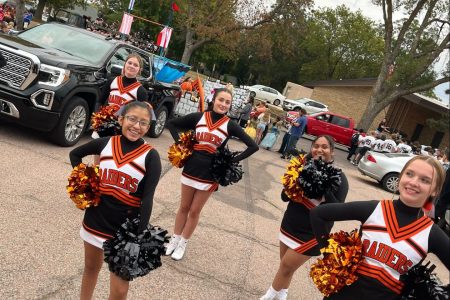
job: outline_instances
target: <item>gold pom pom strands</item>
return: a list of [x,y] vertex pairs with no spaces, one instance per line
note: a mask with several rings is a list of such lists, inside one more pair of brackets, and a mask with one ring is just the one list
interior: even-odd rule
[[99,179],[99,166],[88,166],[82,163],[81,162],[78,166],[74,167],[68,179],[68,184],[66,188],[70,198],[75,204],[78,209],[84,210],[92,206],[97,206],[100,202]]
[[171,145],[168,151],[168,158],[172,165],[179,168],[182,168],[193,152],[193,148],[195,143],[196,143],[195,136],[193,131],[189,131],[181,134],[178,142]]
[[305,162],[305,155],[302,154],[297,157],[291,159],[286,171],[281,180],[284,187],[284,192],[292,201],[297,202],[302,202],[305,197],[302,190],[298,180],[301,173],[303,169]]
[[119,110],[119,106],[115,105],[109,105],[105,106],[102,106],[100,110],[97,112],[92,114],[91,120],[93,129],[97,132],[103,124],[113,121],[117,120],[117,116],[114,114]]
[[311,266],[310,276],[317,287],[322,294],[327,297],[331,294],[338,292],[343,286],[351,284],[357,280],[356,270],[363,259],[362,252],[362,244],[359,233],[356,229],[349,233],[342,231],[330,234],[328,246],[320,250],[324,255],[324,257]]

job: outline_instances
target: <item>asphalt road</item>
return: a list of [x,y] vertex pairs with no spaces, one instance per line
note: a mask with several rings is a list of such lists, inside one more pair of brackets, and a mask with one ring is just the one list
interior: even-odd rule
[[[1,273],[0,280],[0,299],[77,299],[79,291],[83,266],[83,250],[79,232],[83,212],[75,208],[64,189],[71,169],[68,158],[69,148],[62,148],[49,143],[42,134],[6,123],[0,122],[0,152],[3,158],[0,162],[1,219],[0,244]],[[199,225],[188,245],[186,256],[182,261],[177,262],[168,257],[163,258],[163,266],[145,277],[137,279],[131,283],[128,299],[258,299],[268,288],[278,267],[279,259],[277,234],[286,204],[280,200],[281,185],[280,180],[287,162],[281,159],[276,151],[261,150],[243,162],[244,178],[238,184],[219,189],[210,199],[203,211]],[[155,195],[151,223],[172,230],[180,196],[179,178],[181,170],[173,167],[168,162],[166,152],[172,141],[169,133],[165,131],[159,139],[147,139],[159,152],[163,162],[163,173]],[[342,168],[349,179],[350,189],[347,201],[392,198],[375,181],[363,176],[345,160],[346,153],[337,149],[335,157],[337,166]],[[308,276],[311,261],[297,271],[290,287],[289,299],[322,299]],[[100,275],[94,299],[106,299],[108,294],[108,272],[105,266]],[[334,229],[350,230],[358,226],[356,222],[339,222]],[[432,258],[438,265],[438,272],[443,282],[448,282],[448,271]],[[302,138],[300,148],[309,149],[310,141]],[[229,142],[232,149],[240,149],[242,144],[233,140]],[[89,137],[85,136],[81,142],[89,141]]]

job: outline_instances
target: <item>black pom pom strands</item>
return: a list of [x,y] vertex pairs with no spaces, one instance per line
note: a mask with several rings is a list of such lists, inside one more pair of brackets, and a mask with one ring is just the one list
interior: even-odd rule
[[165,250],[164,243],[168,243],[167,231],[161,228],[149,224],[147,228],[138,234],[139,222],[139,217],[132,220],[127,219],[121,226],[112,239],[105,241],[103,245],[104,253],[104,261],[108,263],[109,270],[124,280],[130,281],[138,277],[147,275],[151,271],[161,266],[161,255],[164,255]]
[[326,162],[319,158],[318,160],[310,160],[306,163],[301,172],[298,179],[300,186],[303,191],[304,195],[310,199],[318,199],[323,196],[326,192],[330,190],[337,189],[341,182],[341,175],[342,171],[331,164]]
[[444,286],[433,272],[435,265],[430,266],[430,261],[424,265],[419,264],[410,269],[407,273],[402,275],[399,279],[405,283],[402,293],[402,300],[449,300],[449,285]]
[[211,172],[214,180],[222,186],[227,186],[237,182],[241,180],[243,175],[242,166],[237,162],[233,162],[233,160],[240,152],[232,152],[226,147],[219,147],[214,155],[211,166]]

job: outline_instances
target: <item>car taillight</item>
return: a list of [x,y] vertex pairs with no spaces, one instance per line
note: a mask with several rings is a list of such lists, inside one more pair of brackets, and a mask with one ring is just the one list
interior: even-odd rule
[[372,163],[376,163],[376,159],[370,154],[368,154],[366,159],[369,161],[374,162]]

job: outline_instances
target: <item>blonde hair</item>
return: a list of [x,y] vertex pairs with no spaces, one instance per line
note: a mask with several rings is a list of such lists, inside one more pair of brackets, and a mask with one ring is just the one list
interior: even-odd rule
[[430,198],[426,200],[428,201],[426,202],[431,201],[434,203],[436,199],[439,195],[442,189],[443,184],[445,179],[445,175],[444,170],[441,164],[434,158],[430,156],[422,155],[418,155],[413,158],[406,163],[401,172],[399,176],[400,181],[406,169],[415,161],[420,160],[425,162],[430,165],[433,169],[433,171],[432,182],[436,177],[435,183],[435,187],[433,192],[435,192],[435,196],[430,196]]
[[270,116],[271,114],[269,110],[266,110],[263,115],[262,120],[265,122],[269,122],[270,120]]

